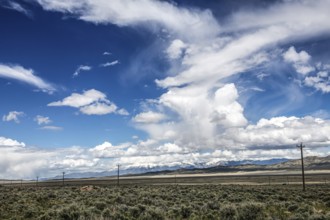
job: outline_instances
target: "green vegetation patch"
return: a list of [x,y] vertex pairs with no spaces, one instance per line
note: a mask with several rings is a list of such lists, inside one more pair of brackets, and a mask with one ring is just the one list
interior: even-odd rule
[[129,186],[87,187],[42,187],[36,188],[20,187],[0,187],[0,219],[40,219],[44,220],[53,219],[73,220],[100,219],[148,219],[152,220],[173,219],[218,219],[231,220],[296,219],[330,219],[330,185],[309,185],[307,192],[302,192],[301,187],[292,185],[260,186],[215,185],[130,185]]

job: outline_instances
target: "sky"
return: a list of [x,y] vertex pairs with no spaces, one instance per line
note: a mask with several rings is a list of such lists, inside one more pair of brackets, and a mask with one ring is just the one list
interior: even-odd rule
[[61,173],[98,172],[114,170],[119,163],[124,168],[198,165],[209,166],[232,160],[259,160],[277,158],[299,158],[300,152],[295,146],[303,141],[305,156],[325,156],[330,154],[330,0],[280,0],[276,1],[256,0],[219,0],[202,1],[174,0],[170,1],[148,0],[66,0],[0,0],[0,178],[33,178],[37,176],[50,177]]

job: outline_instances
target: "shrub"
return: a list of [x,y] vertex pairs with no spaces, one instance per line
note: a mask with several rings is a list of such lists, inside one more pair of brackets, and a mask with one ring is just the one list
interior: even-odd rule
[[67,208],[64,208],[58,212],[58,215],[59,219],[68,220],[78,220],[80,216],[80,214],[79,209],[77,205],[72,205]]
[[226,220],[233,220],[237,219],[238,213],[235,205],[231,204],[227,204],[227,205],[222,206],[220,210],[220,215],[221,219]]
[[246,203],[241,205],[237,208],[238,212],[238,219],[241,220],[263,220],[267,217],[266,216],[264,212],[264,205],[263,205],[259,203]]

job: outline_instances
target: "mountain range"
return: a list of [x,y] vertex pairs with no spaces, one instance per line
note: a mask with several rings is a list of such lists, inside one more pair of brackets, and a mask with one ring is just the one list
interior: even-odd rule
[[[279,158],[281,159],[259,160],[249,160],[233,161],[219,162],[216,164],[211,165],[201,164],[195,164],[176,166],[166,166],[146,167],[142,166],[138,167],[133,167],[125,169],[120,169],[120,175],[154,175],[168,173],[201,173],[224,172],[250,171],[265,170],[283,170],[288,169],[295,170],[301,168],[301,159],[293,159]],[[326,157],[319,157],[313,156],[304,158],[304,164],[306,170],[330,170],[330,155]],[[117,175],[117,170],[110,170],[112,171],[94,172],[69,173],[64,176],[67,178],[83,178],[100,177],[113,176]],[[63,176],[57,176],[51,179],[61,179]]]

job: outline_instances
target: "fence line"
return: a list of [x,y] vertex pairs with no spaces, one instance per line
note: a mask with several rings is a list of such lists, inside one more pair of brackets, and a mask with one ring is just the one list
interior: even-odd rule
[[[180,184],[184,185],[197,184],[231,184],[254,185],[301,185],[301,175],[297,174],[279,175],[220,175],[200,176],[196,175],[186,176],[175,175],[159,176],[120,176],[120,185],[161,185]],[[118,181],[116,177],[112,177],[81,179],[65,179],[64,186],[70,186],[95,185],[117,185]],[[305,176],[306,180],[306,184],[330,184],[330,174],[308,174]],[[0,185],[4,186],[23,187],[35,187],[36,185],[35,180],[28,181],[19,179],[20,180],[0,180]],[[63,186],[63,179],[58,179],[56,180],[39,180],[38,185],[40,187]]]

